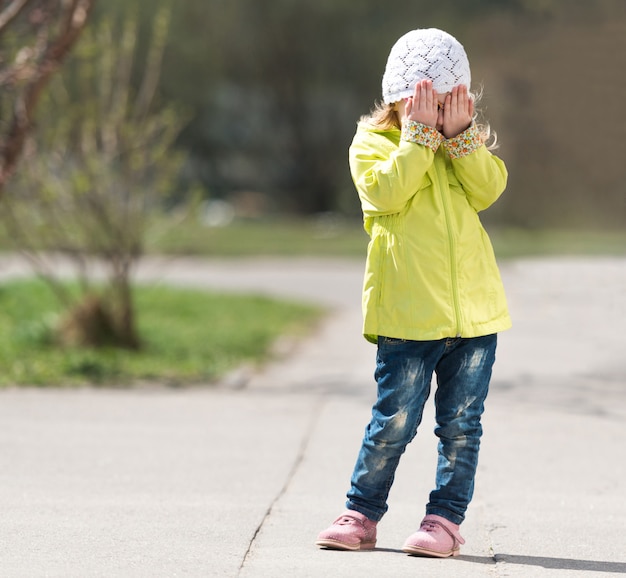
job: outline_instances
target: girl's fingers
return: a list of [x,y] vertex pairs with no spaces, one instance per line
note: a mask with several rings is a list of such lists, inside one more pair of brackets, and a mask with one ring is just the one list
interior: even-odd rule
[[415,86],[413,96],[408,98],[405,105],[406,116],[410,119],[430,126],[435,127],[437,119],[437,100],[436,93],[432,86],[432,81],[428,80],[420,80]]
[[413,101],[415,103],[419,103],[419,102],[421,95],[421,83],[417,82],[414,90]]
[[469,110],[470,101],[468,89],[465,85],[460,85],[458,93],[458,107],[459,113],[464,114],[468,114]]
[[432,82],[428,80],[423,81],[424,85],[424,96],[423,103],[426,110],[432,109],[433,103],[433,95]]
[[462,91],[460,86],[454,86],[452,92],[452,110],[456,115],[463,109],[462,104],[463,98]]
[[470,97],[466,86],[462,85],[454,87],[446,99],[447,104],[445,109],[449,111],[449,116],[465,116],[467,115],[472,116],[473,107],[473,103]]
[[432,87],[432,81],[428,80],[421,80],[420,82],[416,83],[414,100],[415,98],[415,107],[427,111],[432,109],[435,97],[435,93]]
[[438,109],[438,101],[437,94],[436,90],[432,87],[432,81],[429,81],[429,91],[428,110],[436,113]]
[[468,88],[462,84],[454,87],[446,98],[446,105],[444,111],[444,123],[443,132],[447,139],[458,135],[465,130],[471,125],[473,114],[473,102],[469,94]]

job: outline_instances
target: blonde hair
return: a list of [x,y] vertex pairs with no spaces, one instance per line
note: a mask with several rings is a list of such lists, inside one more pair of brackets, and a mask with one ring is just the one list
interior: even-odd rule
[[[396,103],[387,104],[382,102],[377,102],[369,114],[362,116],[359,122],[366,124],[378,130],[401,130],[401,120],[397,111]],[[469,93],[474,101],[475,109],[474,120],[482,139],[488,150],[498,149],[497,134],[491,130],[489,123],[476,121],[482,115],[477,106],[482,97],[482,89],[476,94]]]
[[401,129],[401,122],[397,112],[395,103],[387,104],[378,101],[368,115],[363,115],[359,121],[376,129],[385,130]]

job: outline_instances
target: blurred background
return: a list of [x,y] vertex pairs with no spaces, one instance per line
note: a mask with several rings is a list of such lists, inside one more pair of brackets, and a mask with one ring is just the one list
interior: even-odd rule
[[[621,0],[597,0],[575,3],[568,0],[386,0],[188,0],[172,3],[170,30],[163,61],[158,97],[183,109],[187,117],[177,143],[186,158],[176,198],[199,184],[207,199],[227,201],[239,215],[255,216],[269,211],[300,216],[331,212],[358,218],[360,209],[347,170],[347,151],[359,116],[368,112],[380,95],[380,81],[390,47],[401,34],[418,27],[441,27],[456,36],[466,47],[472,66],[474,91],[483,90],[482,112],[499,136],[499,154],[511,170],[508,192],[486,216],[487,222],[527,228],[555,227],[622,228],[626,223],[626,171],[625,154],[626,118],[622,111],[626,90],[626,4]],[[93,20],[127,15],[129,0],[109,0],[98,4]],[[146,35],[159,2],[136,0],[142,30]]]
[[[93,64],[94,54],[117,53],[108,64],[109,69],[129,69],[129,90],[141,86],[155,42],[162,48],[153,78],[157,80],[151,110],[170,111],[164,123],[177,128],[166,143],[157,139],[157,146],[170,146],[179,163],[158,181],[169,180],[164,199],[167,210],[202,201],[207,225],[226,224],[237,218],[254,219],[272,216],[306,217],[316,215],[359,222],[360,210],[348,171],[347,152],[358,118],[369,111],[380,95],[380,83],[388,52],[397,38],[412,28],[441,27],[456,36],[466,47],[472,66],[474,92],[482,92],[481,111],[497,133],[500,145],[498,152],[511,171],[508,192],[484,217],[487,224],[516,228],[622,229],[626,223],[626,170],[625,153],[626,117],[622,112],[626,89],[626,3],[621,0],[597,0],[575,3],[568,0],[386,0],[186,0],[180,3],[161,0],[109,0],[97,3],[86,33],[63,67],[64,98],[43,106],[38,118],[40,159],[48,134],[48,147],[57,147],[59,126],[49,128],[53,120],[73,118],[86,100],[85,77],[101,78],[103,63]],[[123,55],[123,29],[131,21],[135,53],[130,65]],[[32,188],[32,184],[13,182],[13,187]],[[90,58],[92,71],[78,65]],[[99,32],[107,22],[109,36]]]

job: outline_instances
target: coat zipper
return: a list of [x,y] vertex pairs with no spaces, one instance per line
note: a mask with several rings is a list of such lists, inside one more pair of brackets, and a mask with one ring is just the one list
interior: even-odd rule
[[447,229],[449,248],[450,268],[452,288],[453,306],[455,315],[456,331],[456,337],[461,337],[462,333],[462,320],[460,310],[460,301],[458,287],[458,276],[456,254],[456,242],[452,227],[452,220],[449,195],[450,193],[447,183],[447,174],[445,180],[442,178],[440,165],[437,163],[437,176],[441,193],[445,219]]

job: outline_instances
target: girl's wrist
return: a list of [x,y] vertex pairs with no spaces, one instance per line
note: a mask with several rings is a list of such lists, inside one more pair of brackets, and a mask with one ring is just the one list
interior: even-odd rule
[[443,133],[446,138],[446,139],[450,139],[455,138],[459,136],[471,127],[473,123],[471,120],[470,122],[461,129],[457,129],[450,135],[446,134],[446,131],[444,127]]
[[472,123],[468,128],[456,136],[445,140],[444,145],[451,159],[456,159],[461,158],[470,154],[482,146],[484,143],[479,130],[475,123]]
[[405,118],[402,127],[401,139],[405,141],[426,146],[435,153],[445,138],[441,133],[434,128],[420,122]]

